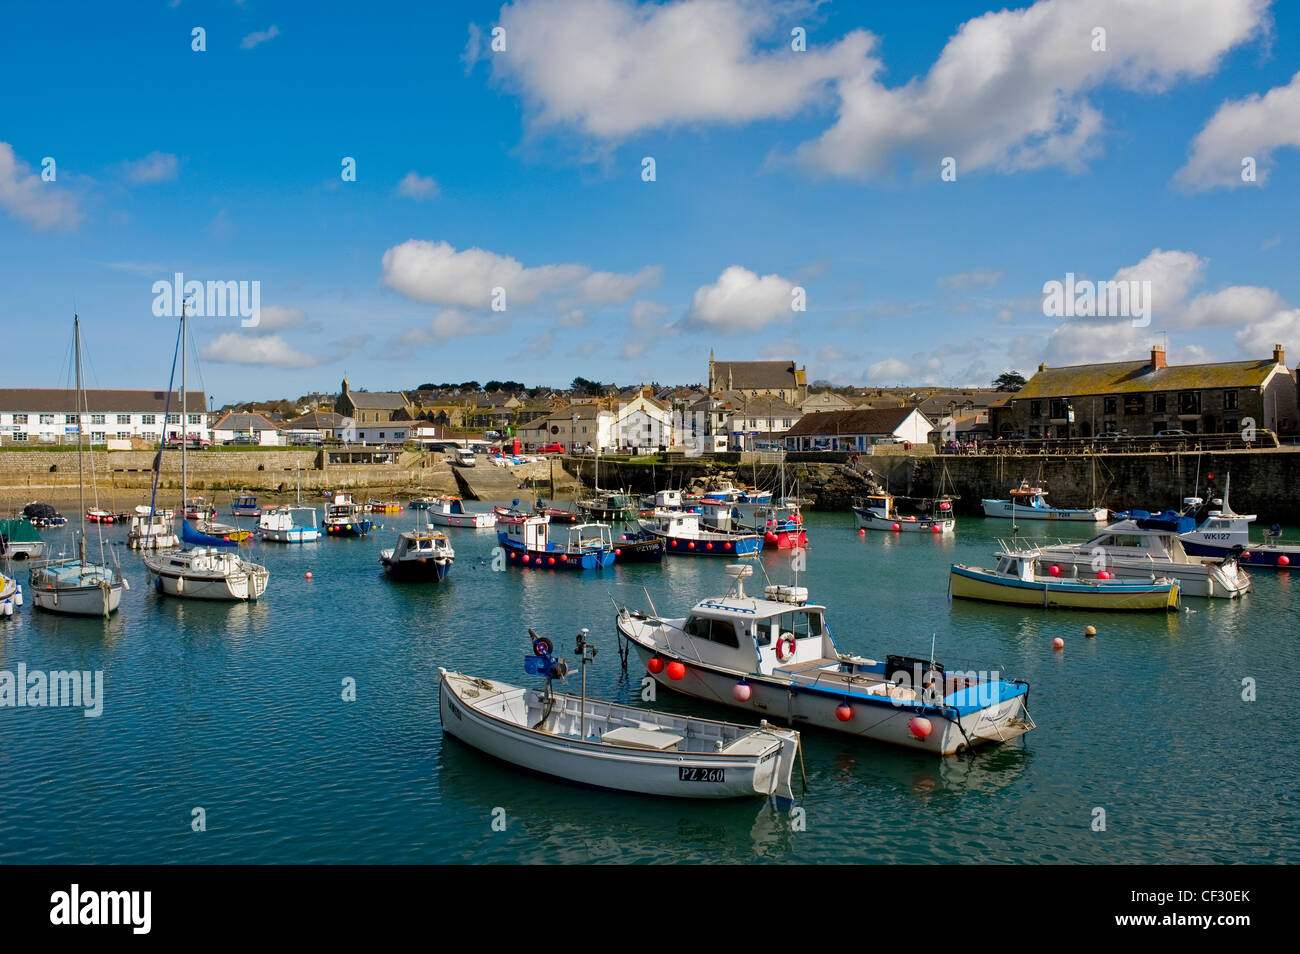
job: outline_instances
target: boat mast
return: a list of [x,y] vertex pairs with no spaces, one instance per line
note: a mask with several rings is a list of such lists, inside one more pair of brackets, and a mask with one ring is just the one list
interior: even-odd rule
[[181,333],[181,391],[180,400],[181,408],[182,438],[181,446],[182,454],[182,494],[181,507],[183,524],[186,520],[187,516],[185,512],[187,493],[187,410],[186,402],[187,366],[186,301],[182,300]]
[[84,564],[86,559],[86,511],[84,498],[83,445],[82,436],[83,426],[82,405],[83,401],[81,360],[79,330],[79,318],[74,312],[74,351],[77,400],[76,406],[78,445],[78,462],[79,506],[81,513],[81,533],[78,545],[79,560]]

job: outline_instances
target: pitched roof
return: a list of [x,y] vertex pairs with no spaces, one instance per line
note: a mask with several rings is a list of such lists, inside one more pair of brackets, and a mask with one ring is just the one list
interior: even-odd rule
[[798,416],[802,413],[798,408],[779,398],[765,395],[746,399],[745,401],[731,403],[733,410],[745,417],[774,417],[793,418]]
[[[77,405],[76,389],[0,388],[0,412],[74,413]],[[85,405],[92,413],[111,412],[123,413],[162,412],[166,409],[169,394],[162,391],[99,389],[86,389],[85,394]],[[207,403],[206,395],[201,391],[187,391],[187,412],[201,413],[206,411]],[[173,391],[170,395],[172,412],[180,413],[180,392]]]
[[548,427],[554,424],[571,423],[575,415],[580,421],[584,420],[589,421],[597,419],[599,413],[611,414],[608,410],[600,408],[597,404],[574,404],[563,408],[548,415],[531,421],[521,427],[532,429]]
[[382,410],[393,410],[404,409],[408,406],[409,402],[405,394],[401,392],[380,392],[356,391],[348,390],[347,395],[354,407],[359,408]]
[[910,407],[863,410],[828,411],[807,414],[802,417],[786,432],[786,436],[881,434],[892,434],[917,408]]
[[799,386],[799,370],[793,361],[713,361],[714,383],[715,390],[730,389],[749,389],[794,388]]
[[309,429],[337,429],[343,427],[345,418],[341,415],[334,412],[310,412],[288,422],[287,428],[304,430]]
[[1173,366],[1155,369],[1149,360],[1142,360],[1040,369],[1020,391],[1011,395],[1014,400],[1159,391],[1175,391],[1260,386],[1274,369],[1280,367],[1271,359],[1264,359],[1208,364]]
[[240,412],[233,412],[225,415],[213,426],[213,430],[249,431],[256,430],[276,430],[277,426],[266,417],[258,413]]

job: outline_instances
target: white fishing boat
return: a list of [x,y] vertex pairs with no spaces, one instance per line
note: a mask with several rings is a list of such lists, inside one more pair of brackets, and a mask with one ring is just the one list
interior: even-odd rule
[[399,532],[395,548],[380,551],[380,561],[391,578],[398,580],[440,582],[446,575],[455,559],[455,553],[445,533],[427,529]]
[[645,533],[665,540],[666,553],[681,555],[721,556],[728,557],[753,555],[763,550],[764,536],[753,532],[712,529],[702,524],[700,515],[689,511],[654,510],[649,518],[639,520],[640,529]]
[[257,530],[263,541],[297,544],[315,542],[320,538],[320,530],[317,524],[317,512],[315,508],[283,506],[261,511]]
[[470,528],[493,528],[496,523],[496,516],[492,511],[480,512],[466,510],[461,497],[444,495],[428,499],[424,508],[431,523],[443,526]]
[[570,783],[645,795],[716,799],[766,796],[792,802],[791,776],[798,755],[799,733],[762,723],[753,727],[594,701],[585,698],[585,666],[595,650],[584,642],[585,629],[578,648],[583,660],[583,695],[577,696],[553,692],[552,679],[567,672],[566,662],[552,658],[549,641],[535,638],[535,649],[542,652],[525,660],[529,673],[548,677],[542,691],[440,669],[440,717],[444,733],[505,762]]
[[178,547],[180,542],[173,528],[171,511],[154,511],[149,507],[141,505],[136,507],[130,519],[127,540],[128,547],[135,549],[168,549]]
[[[247,601],[261,598],[268,584],[269,571],[263,566],[244,559],[230,549],[237,544],[232,540],[206,535],[193,529],[187,518],[182,517],[182,537],[185,542],[198,545],[175,549],[149,551],[142,560],[153,577],[156,593],[190,599]],[[181,420],[186,420],[187,354],[186,309],[183,303],[178,341],[181,369]],[[188,440],[181,440],[183,513],[189,514],[191,500],[187,499],[188,485],[187,452]],[[156,495],[158,475],[156,471],[154,491]],[[171,386],[169,381],[168,396],[170,400]],[[196,507],[196,513],[204,508]]]
[[16,560],[38,559],[44,555],[46,548],[46,543],[41,537],[36,525],[24,519],[9,518],[0,520],[0,558]]
[[651,602],[648,611],[619,610],[615,625],[652,677],[665,687],[697,698],[742,708],[791,723],[802,723],[946,756],[1017,738],[1036,727],[1027,710],[1028,684],[993,672],[949,672],[932,658],[889,655],[883,662],[837,651],[825,618],[826,607],[808,602],[805,587],[768,584],[761,599],[745,594],[743,580],[754,573],[752,564],[732,564],[726,568],[735,585],[726,596],[700,600],[685,617],[661,618]]
[[[80,531],[77,535],[77,559],[58,560],[36,567],[31,571],[30,580],[33,602],[38,609],[68,615],[107,617],[118,609],[126,584],[117,569],[104,563],[104,547],[101,528],[99,538],[101,562],[97,564],[87,560],[86,545],[86,527],[88,512],[84,499],[83,450],[84,421],[89,417],[82,380],[81,343],[78,317],[74,315],[74,355],[77,401],[75,416],[77,422],[79,503],[82,519]],[[92,456],[92,486],[98,486],[93,477],[94,461]],[[98,512],[97,502],[90,512]]]
[[1032,486],[1025,480],[1019,487],[1010,489],[1010,499],[1002,500],[982,499],[983,514],[990,517],[1032,520],[1045,520],[1099,523],[1108,520],[1109,511],[1102,507],[1082,509],[1053,508],[1046,501],[1046,490],[1038,486]]
[[1174,530],[1145,528],[1134,520],[1123,520],[1107,526],[1101,534],[1084,543],[1059,543],[1040,547],[1041,562],[1077,569],[1080,574],[1086,571],[1126,579],[1150,580],[1169,577],[1178,581],[1183,596],[1234,598],[1250,590],[1251,580],[1232,555],[1221,557],[1194,556],[1188,553]]
[[951,498],[945,497],[932,499],[922,498],[898,497],[884,491],[853,500],[853,509],[860,529],[900,532],[952,533],[955,528],[955,520]]

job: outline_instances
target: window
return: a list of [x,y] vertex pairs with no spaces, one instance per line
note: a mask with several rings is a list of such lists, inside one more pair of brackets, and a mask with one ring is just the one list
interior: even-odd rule
[[1192,391],[1187,392],[1180,392],[1178,395],[1178,412],[1180,415],[1187,414],[1199,414],[1201,406],[1201,397],[1200,392]]
[[188,414],[188,423],[192,425],[197,425],[201,423],[201,415],[197,414]]
[[147,431],[142,434],[143,439],[147,441],[153,442],[157,441],[159,436],[157,432],[151,431]]
[[739,648],[739,643],[734,623],[728,620],[719,620],[700,617],[692,617],[685,628],[687,634],[696,638],[709,640],[731,648]]
[[1228,390],[1223,392],[1223,408],[1229,410],[1238,408],[1238,394],[1236,390]]
[[1069,413],[1069,403],[1068,399],[1052,399],[1050,403],[1050,415],[1051,419],[1064,420],[1068,419]]
[[91,437],[91,443],[105,443],[105,432],[101,431],[96,432],[92,430]]
[[1038,418],[1042,416],[1042,401],[1030,401],[1030,416],[1034,418]]
[[180,413],[169,413],[166,417],[166,423],[171,424],[180,424]]
[[783,420],[783,427],[787,429],[792,426],[792,419],[787,418]]
[[28,414],[14,414],[12,418],[13,424],[28,424]]
[[1153,413],[1165,413],[1167,409],[1167,396],[1163,393],[1157,393],[1152,396],[1152,409]]
[[64,423],[67,424],[74,425],[78,424],[78,415],[74,414],[66,414]]
[[92,414],[90,423],[93,425],[101,425],[105,424],[105,414]]
[[116,439],[123,440],[130,440],[130,433],[126,431],[120,431],[116,433]]
[[130,414],[119,414],[115,416],[117,425],[128,425],[131,423]]
[[54,414],[41,414],[39,420],[40,424],[54,424]]
[[25,432],[15,432],[13,435],[13,441],[18,442],[28,442],[28,434]]
[[1145,413],[1145,406],[1146,402],[1145,395],[1138,394],[1124,396],[1123,409],[1125,416],[1139,415]]
[[1117,413],[1117,398],[1113,396],[1103,397],[1103,414],[1112,415]]
[[156,415],[152,414],[142,414],[141,423],[145,425],[152,425],[156,423]]

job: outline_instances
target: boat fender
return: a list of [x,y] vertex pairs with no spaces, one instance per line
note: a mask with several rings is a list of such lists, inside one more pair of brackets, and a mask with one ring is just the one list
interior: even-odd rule
[[905,451],[910,451],[912,448],[912,443],[908,441],[904,441],[903,447]]
[[788,662],[794,658],[796,653],[797,645],[795,637],[793,633],[787,631],[782,633],[776,644],[776,653],[778,660],[784,663]]

